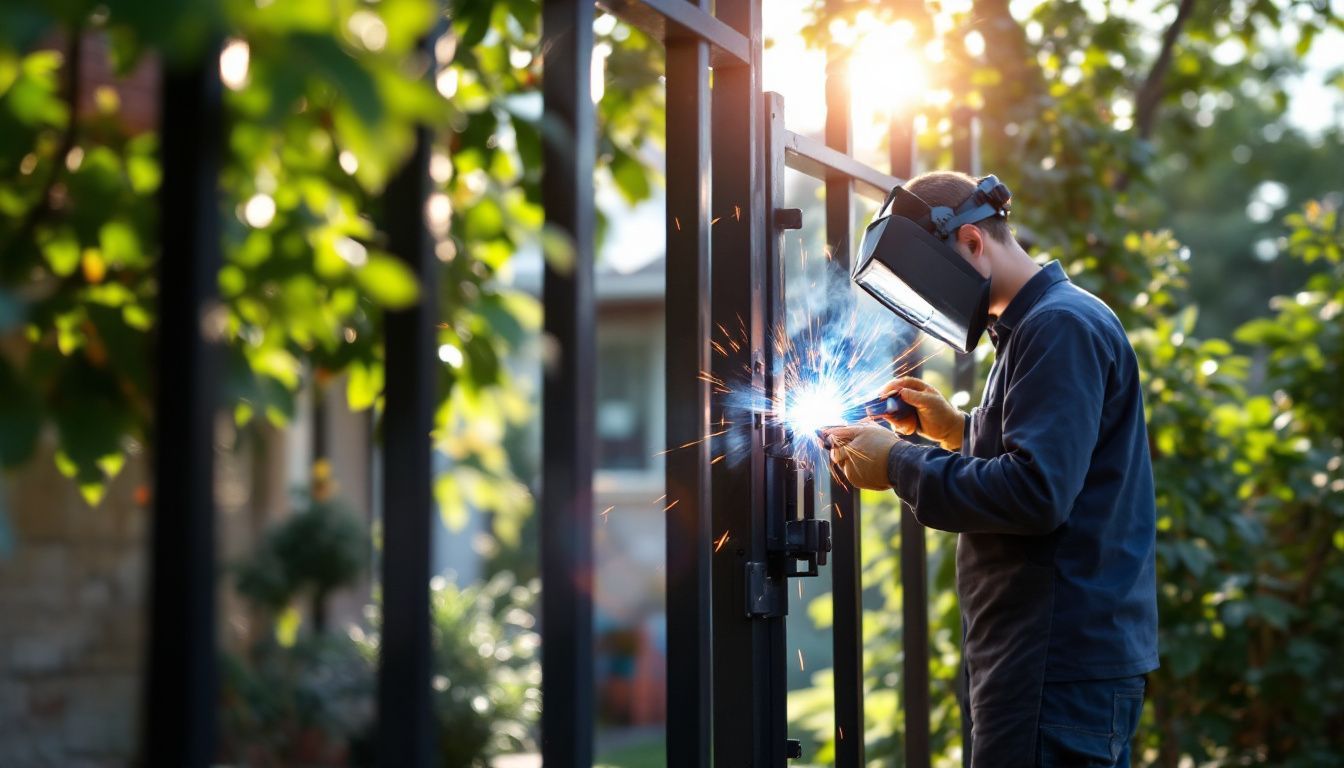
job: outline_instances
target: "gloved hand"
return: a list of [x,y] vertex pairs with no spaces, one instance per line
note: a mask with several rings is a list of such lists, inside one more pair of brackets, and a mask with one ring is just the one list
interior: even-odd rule
[[873,490],[885,490],[891,487],[887,472],[889,452],[898,439],[892,432],[875,424],[869,423],[856,425],[830,428],[822,431],[822,438],[830,447],[830,459],[841,471],[849,483],[855,487]]
[[902,434],[919,434],[936,442],[947,451],[959,451],[962,445],[965,414],[947,401],[938,390],[920,379],[912,377],[901,377],[888,383],[881,392],[882,397],[896,395],[916,409],[917,415],[901,419],[890,415],[882,417],[888,420],[896,431]]

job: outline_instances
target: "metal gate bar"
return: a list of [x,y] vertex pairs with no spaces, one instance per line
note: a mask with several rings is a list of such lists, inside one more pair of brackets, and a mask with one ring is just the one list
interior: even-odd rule
[[430,434],[438,401],[436,344],[438,317],[437,261],[424,213],[431,187],[429,175],[431,140],[428,129],[418,127],[414,150],[383,193],[382,205],[389,249],[415,276],[421,292],[416,305],[385,313],[385,391],[382,424],[383,463],[382,502],[382,621],[378,671],[377,762],[386,768],[426,768],[435,762],[435,722],[432,715],[432,657],[430,619],[431,550],[436,509],[433,497],[432,440]]
[[[902,499],[900,527],[900,566],[899,575],[902,594],[902,698],[905,728],[904,753],[905,765],[915,768],[928,768],[929,758],[928,640],[927,615],[927,555],[924,529],[914,517],[908,504]],[[893,117],[889,144],[890,162],[893,173],[908,178],[914,174],[915,140],[912,121],[909,115],[902,114]],[[909,374],[918,376],[921,370],[917,367]]]
[[[832,475],[830,485],[832,546],[832,612],[833,684],[835,731],[835,768],[862,768],[865,764],[864,721],[863,598],[859,495]],[[826,107],[825,146],[847,156],[851,153],[852,135],[849,84],[844,72],[849,60],[839,45],[831,41],[826,50]],[[853,178],[830,171],[825,176],[825,240],[833,262],[847,274],[850,266],[851,236],[853,229]],[[839,0],[827,0],[827,10],[837,10]]]
[[219,381],[217,339],[204,336],[218,307],[217,276],[220,265],[218,195],[221,101],[217,47],[208,45],[195,64],[184,70],[166,69],[160,93],[162,182],[158,197],[161,249],[158,267],[158,314],[155,364],[153,502],[150,578],[150,631],[147,656],[146,704],[141,725],[141,758],[146,765],[203,768],[213,762],[216,704],[215,524],[213,499],[214,423]]
[[[981,173],[979,149],[979,123],[973,110],[964,107],[954,110],[953,121],[952,167],[978,177]],[[952,387],[954,392],[970,392],[975,383],[976,367],[974,355],[957,353],[955,357]],[[971,724],[968,718],[962,717],[963,765],[969,766],[972,754]],[[969,696],[968,683],[963,674],[959,674],[956,687],[959,703],[965,705]],[[964,657],[959,667],[959,672],[964,672]],[[964,637],[958,644],[964,643]]]
[[[666,208],[665,313],[666,439],[669,446],[691,445],[666,454],[666,500],[674,504],[666,516],[667,704],[667,765],[707,768],[710,764],[711,734],[711,566],[710,441],[702,439],[710,432],[710,391],[701,373],[710,369],[710,322],[708,300],[710,293],[710,128],[709,45],[691,37],[666,41]],[[706,0],[698,7],[685,0],[669,0],[705,14]]]
[[573,247],[572,265],[560,269],[552,259],[546,261],[543,286],[544,333],[554,346],[543,367],[543,471],[540,510],[542,671],[544,684],[541,730],[543,763],[549,766],[588,766],[593,760],[594,671],[592,643],[594,402],[595,397],[594,190],[596,127],[590,83],[593,37],[594,6],[591,0],[546,0],[543,5],[541,50],[545,51],[542,200],[547,224],[568,237]]
[[[952,167],[978,177],[980,173],[980,160],[978,148],[979,123],[972,109],[961,106],[953,111]],[[964,391],[969,392],[975,381],[975,362],[972,354],[955,354],[952,388],[954,392]]]
[[[775,655],[782,652],[783,618],[751,619],[745,611],[747,563],[766,561],[763,432],[758,424],[735,423],[751,416],[728,408],[721,396],[712,399],[711,422],[746,435],[749,445],[745,456],[712,465],[712,531],[720,542],[712,566],[714,764],[722,766],[774,766],[783,765],[783,692],[774,689]],[[729,334],[746,333],[745,344],[712,358],[712,373],[717,379],[764,392],[767,365],[764,297],[766,244],[765,173],[762,140],[764,133],[761,111],[761,9],[759,0],[719,0],[718,17],[751,42],[747,64],[723,64],[715,68],[712,95],[713,208],[718,221],[711,232],[712,261],[711,318],[715,327],[722,326]]]
[[[900,527],[900,580],[902,596],[902,633],[903,661],[902,698],[905,726],[904,755],[906,768],[928,768],[930,764],[929,640],[928,624],[927,546],[924,527],[916,520],[908,503],[902,499]],[[889,151],[892,173],[908,179],[914,174],[915,136],[910,115],[902,115],[892,120]],[[918,366],[908,374],[918,376],[921,372]]]
[[788,167],[797,170],[815,178],[823,180],[829,175],[847,176],[854,182],[854,190],[860,194],[881,201],[894,185],[900,183],[900,179],[881,172],[815,139],[786,130],[785,135],[786,162]]
[[704,41],[710,45],[711,64],[717,67],[721,65],[747,65],[751,60],[752,41],[736,29],[711,14],[710,5],[696,0],[599,0],[598,5],[669,45],[677,41]]

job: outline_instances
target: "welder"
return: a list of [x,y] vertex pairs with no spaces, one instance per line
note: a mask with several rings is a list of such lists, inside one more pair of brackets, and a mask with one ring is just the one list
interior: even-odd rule
[[986,328],[996,353],[980,406],[964,414],[927,382],[907,377],[891,381],[880,394],[910,403],[915,413],[884,416],[894,430],[869,422],[826,430],[833,461],[853,486],[895,490],[925,527],[959,533],[956,561],[969,699],[964,713],[971,723],[971,766],[980,767],[1129,765],[1130,745],[1142,712],[1146,674],[1158,667],[1154,489],[1136,356],[1117,317],[1101,300],[1071,282],[1057,261],[1040,266],[1015,240],[1007,222],[1011,194],[994,176],[978,179],[954,172],[933,172],[895,189],[864,234],[852,276],[861,287],[903,319],[963,352],[970,352]]

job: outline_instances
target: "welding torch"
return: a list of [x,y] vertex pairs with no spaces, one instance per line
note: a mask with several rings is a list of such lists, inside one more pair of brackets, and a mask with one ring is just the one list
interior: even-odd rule
[[[884,416],[889,416],[899,419],[913,417],[917,418],[917,409],[896,395],[890,395],[873,399],[848,408],[841,413],[846,423],[854,423],[870,418]],[[826,449],[831,448],[830,441],[822,435],[821,442]]]
[[845,410],[842,415],[846,422],[851,423],[878,416],[891,416],[898,419],[904,419],[917,414],[916,408],[895,395],[890,395],[876,398],[854,406]]

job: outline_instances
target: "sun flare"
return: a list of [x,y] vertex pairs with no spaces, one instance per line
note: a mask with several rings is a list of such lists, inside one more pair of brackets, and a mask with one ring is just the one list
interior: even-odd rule
[[928,76],[919,46],[914,38],[914,28],[907,22],[899,21],[892,24],[878,24],[860,28],[854,41],[849,47],[848,73],[852,96],[856,107],[888,115],[900,110],[917,106],[929,88]]

